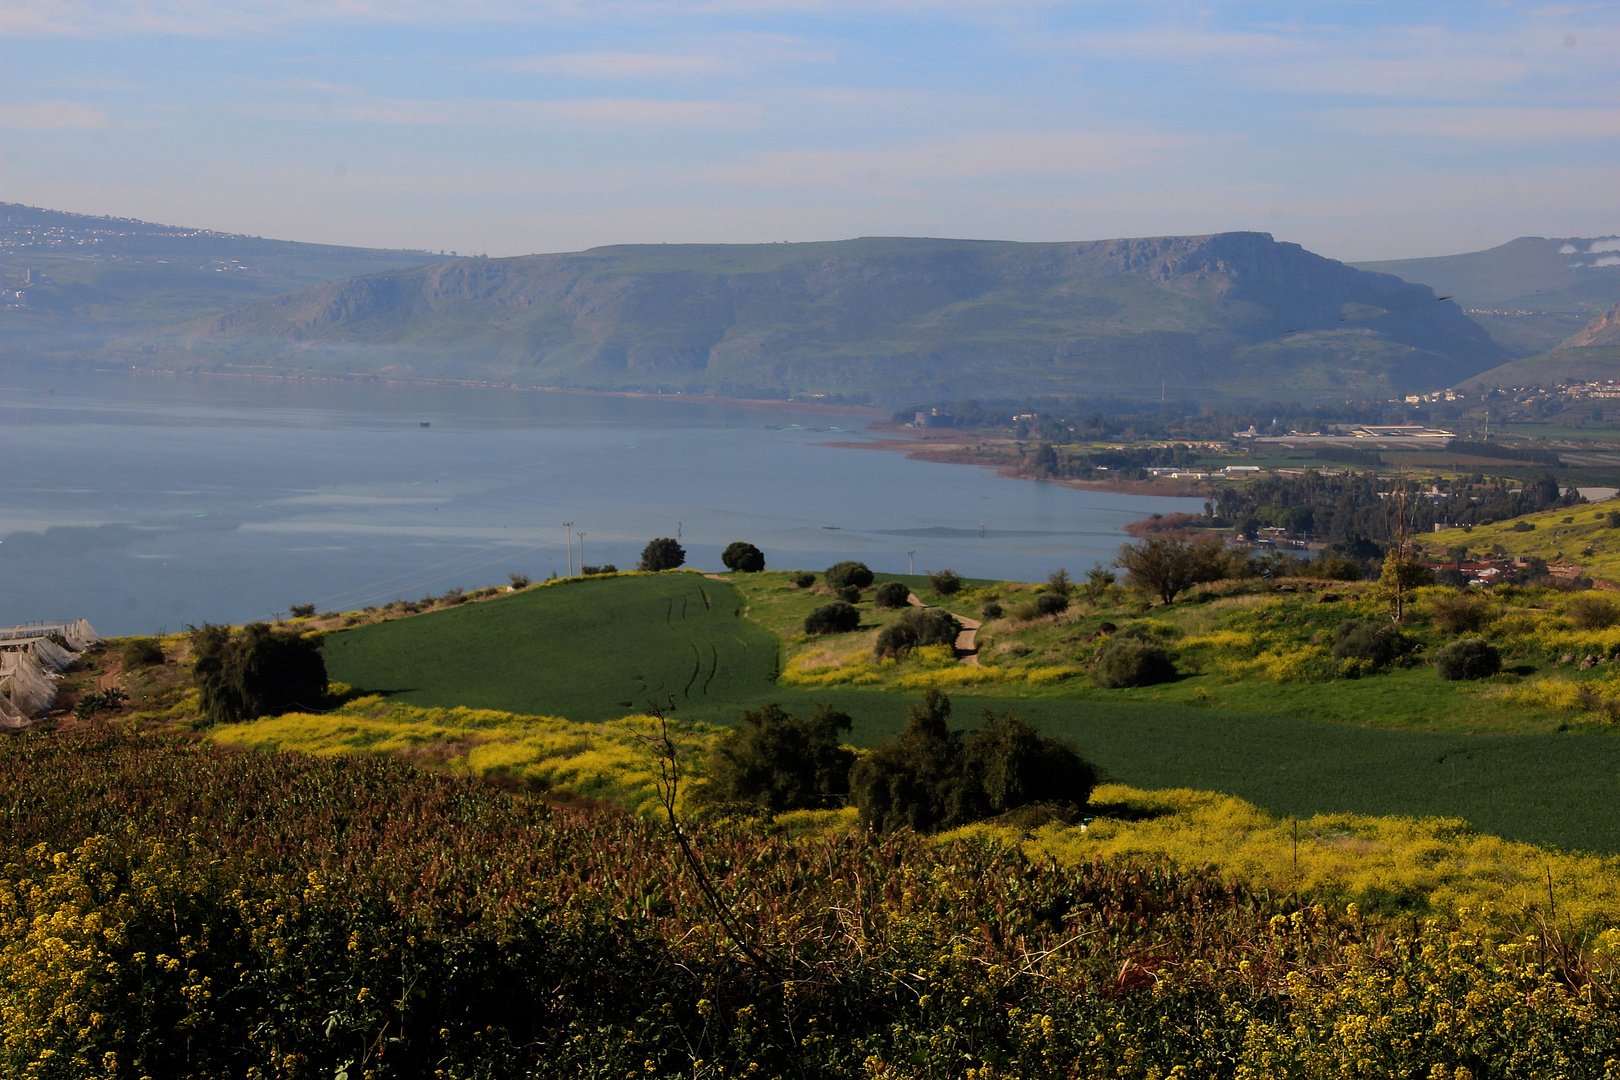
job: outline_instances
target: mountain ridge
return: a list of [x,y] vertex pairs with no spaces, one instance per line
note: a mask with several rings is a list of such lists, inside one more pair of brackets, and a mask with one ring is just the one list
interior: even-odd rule
[[1426,286],[1360,270],[1258,232],[1040,243],[896,237],[761,245],[625,245],[504,259],[456,259],[332,282],[247,305],[176,329],[168,342],[146,339],[139,346],[199,365],[263,364],[423,377],[486,377],[591,388],[864,393],[881,398],[922,393],[1063,392],[1158,394],[1161,383],[1185,391],[1333,396],[1450,384],[1508,358],[1478,326]]

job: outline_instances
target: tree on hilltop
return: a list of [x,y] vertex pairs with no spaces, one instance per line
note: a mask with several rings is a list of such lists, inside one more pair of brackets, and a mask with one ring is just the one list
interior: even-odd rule
[[664,537],[654,539],[644,548],[640,558],[639,569],[648,572],[655,572],[677,568],[684,564],[686,554],[683,547],[673,538]]

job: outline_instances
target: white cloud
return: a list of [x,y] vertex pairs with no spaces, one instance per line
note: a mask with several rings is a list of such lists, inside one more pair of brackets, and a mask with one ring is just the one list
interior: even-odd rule
[[87,104],[64,101],[48,101],[25,105],[0,105],[0,128],[39,130],[70,128],[103,128],[111,126],[110,120],[99,110]]

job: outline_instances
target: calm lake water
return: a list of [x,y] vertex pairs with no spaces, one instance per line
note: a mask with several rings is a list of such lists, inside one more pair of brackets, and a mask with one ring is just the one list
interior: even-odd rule
[[0,386],[0,624],[85,616],[105,635],[175,631],[189,623],[251,621],[305,602],[337,610],[502,582],[511,570],[539,579],[569,570],[564,521],[584,532],[584,560],[630,568],[650,537],[679,534],[691,566],[718,571],[724,545],[743,538],[764,549],[770,567],[820,569],[841,558],[861,558],[879,572],[906,572],[911,551],[918,572],[950,567],[965,575],[1038,580],[1061,565],[1076,574],[1116,553],[1122,525],[1154,513],[1201,509],[1200,500],[1102,494],[1001,478],[983,469],[909,461],[902,454],[815,445],[859,436],[867,421],[859,416],[658,399],[555,393],[127,376],[9,375]]

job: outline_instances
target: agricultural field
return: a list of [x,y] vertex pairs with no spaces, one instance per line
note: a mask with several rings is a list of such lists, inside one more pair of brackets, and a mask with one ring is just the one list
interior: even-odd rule
[[740,598],[731,584],[688,573],[561,580],[495,599],[333,633],[324,638],[324,657],[331,678],[406,704],[496,709],[588,721],[603,720],[673,703],[687,715],[712,715],[714,704],[756,700],[774,688],[779,644],[773,635],[739,617]]
[[[463,762],[469,745],[500,743],[475,754],[534,782],[610,791],[613,782],[554,773],[546,748],[577,736],[546,733],[548,724],[612,724],[644,712],[648,701],[593,686],[676,685],[675,719],[696,731],[734,724],[740,711],[773,700],[802,715],[829,704],[853,717],[852,745],[870,747],[901,730],[905,708],[927,687],[950,693],[957,727],[976,726],[983,710],[1014,712],[1079,746],[1113,781],[1139,787],[1229,792],[1275,814],[1303,816],[1326,813],[1455,817],[1510,840],[1620,853],[1620,823],[1610,815],[1569,810],[1612,803],[1620,755],[1606,703],[1620,698],[1614,664],[1559,664],[1561,654],[1620,652],[1620,629],[1581,631],[1561,612],[1577,594],[1512,589],[1452,615],[1505,647],[1507,671],[1481,682],[1443,682],[1420,653],[1382,669],[1343,663],[1330,654],[1336,624],[1381,611],[1369,584],[1294,582],[1286,593],[1264,583],[1223,583],[1151,610],[1116,588],[1089,602],[1079,593],[1059,616],[1022,617],[1039,585],[974,581],[949,598],[933,595],[923,578],[902,579],[919,598],[972,618],[993,602],[1006,610],[982,629],[979,668],[931,655],[879,662],[871,653],[877,630],[899,616],[861,598],[861,628],[848,634],[811,637],[801,633],[805,614],[832,598],[819,586],[799,589],[781,572],[716,580],[693,574],[625,576],[542,587],[499,599],[327,636],[330,673],[368,693],[414,684],[414,692],[387,695],[368,719],[346,706],[330,716],[269,719],[232,742],[320,752],[444,744],[440,759]],[[1121,633],[1163,642],[1181,673],[1170,682],[1114,691],[1097,686],[1087,672],[1108,621]],[[1449,589],[1428,589],[1414,595],[1405,631],[1431,652],[1456,634],[1436,624],[1436,612],[1460,601]],[[705,694],[681,695],[695,665],[677,627],[696,624],[723,659]],[[421,650],[389,676],[366,666],[399,639]],[[503,735],[455,718],[463,707],[513,714]],[[452,619],[460,659],[441,670],[435,625]],[[750,632],[747,660],[768,654],[771,664],[734,674],[745,650],[724,643]],[[495,656],[521,633],[530,635],[522,662]],[[603,620],[594,630],[546,615],[552,606],[578,620],[586,612]],[[679,596],[687,597],[688,623],[670,621]],[[536,675],[479,680],[482,669]],[[398,710],[439,710],[432,724]],[[786,665],[780,682],[769,679],[779,651]]]

